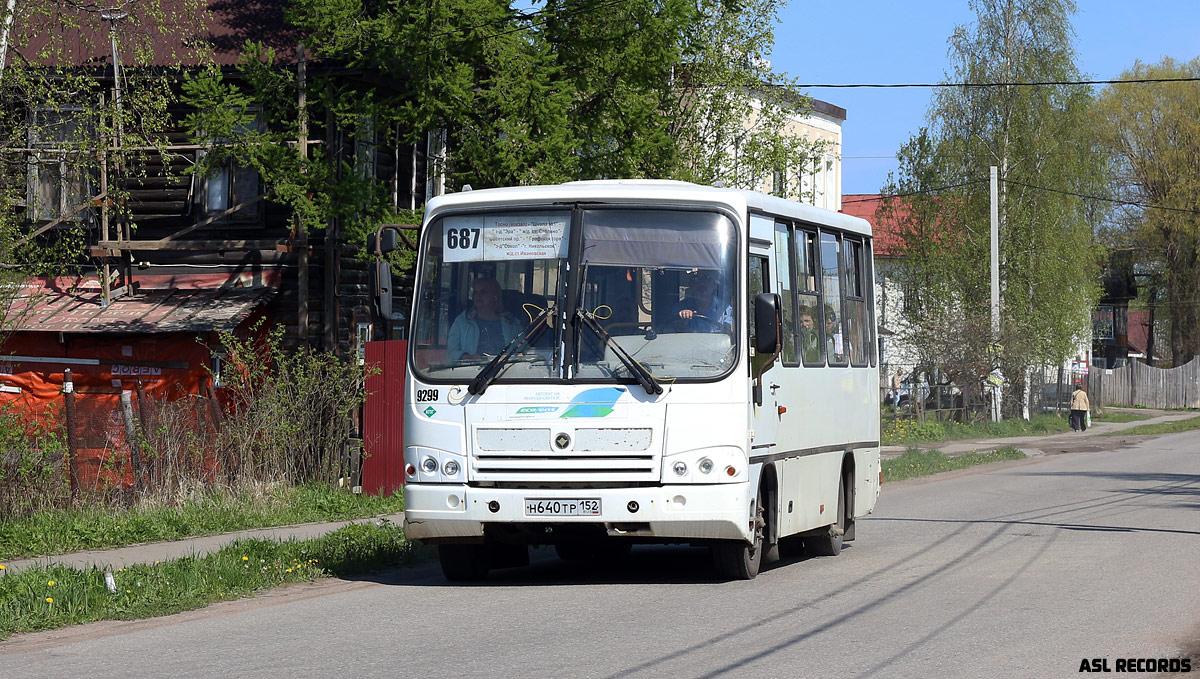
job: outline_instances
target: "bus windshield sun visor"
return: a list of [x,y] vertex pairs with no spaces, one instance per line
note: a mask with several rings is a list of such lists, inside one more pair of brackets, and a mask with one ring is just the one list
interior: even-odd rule
[[648,369],[627,353],[596,321],[592,316],[581,308],[577,308],[576,316],[582,320],[584,326],[588,328],[600,338],[626,367],[648,394],[654,395],[664,393],[661,385]]
[[492,359],[476,376],[468,386],[468,393],[475,395],[480,395],[484,393],[489,385],[498,377],[503,367],[522,349],[536,338],[547,326],[545,322],[556,309],[552,304],[546,308],[533,318],[525,328],[511,339],[501,352]]

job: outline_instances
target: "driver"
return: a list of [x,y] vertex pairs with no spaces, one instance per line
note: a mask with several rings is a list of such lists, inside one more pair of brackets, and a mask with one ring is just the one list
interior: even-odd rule
[[482,277],[475,280],[472,285],[472,306],[457,316],[450,328],[447,341],[447,360],[451,362],[478,360],[485,355],[495,355],[500,353],[512,338],[521,332],[522,328],[517,319],[505,310],[501,286],[495,278]]
[[679,302],[674,309],[677,319],[676,326],[678,331],[693,332],[709,332],[718,333],[732,331],[732,306],[721,297],[718,278],[715,272],[701,269],[692,274],[684,299]]

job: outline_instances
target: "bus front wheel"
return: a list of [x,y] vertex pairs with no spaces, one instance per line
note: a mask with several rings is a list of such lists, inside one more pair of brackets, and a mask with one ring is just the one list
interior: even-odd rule
[[763,494],[760,488],[750,514],[754,542],[748,543],[740,541],[720,543],[712,546],[711,550],[718,575],[726,579],[749,580],[755,578],[759,572],[764,552],[765,514],[762,502]]

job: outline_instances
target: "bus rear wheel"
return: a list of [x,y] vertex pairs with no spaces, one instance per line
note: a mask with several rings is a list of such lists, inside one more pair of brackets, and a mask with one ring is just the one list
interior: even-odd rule
[[712,546],[711,550],[717,572],[720,577],[728,579],[745,580],[754,579],[759,572],[764,552],[765,514],[762,504],[762,492],[761,487],[749,514],[753,527],[753,543],[738,541],[724,542]]
[[828,527],[828,531],[818,536],[804,538],[804,543],[807,553],[813,556],[838,556],[842,548],[844,534],[847,523],[847,513],[848,509],[845,476],[839,478],[838,501],[838,521]]
[[439,544],[438,549],[439,560],[444,576],[448,581],[455,582],[478,581],[486,578],[488,571],[488,554],[484,544]]

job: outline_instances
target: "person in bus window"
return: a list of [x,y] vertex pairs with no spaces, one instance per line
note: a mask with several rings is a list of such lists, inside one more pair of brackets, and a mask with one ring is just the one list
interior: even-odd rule
[[692,274],[683,300],[678,303],[674,309],[677,320],[676,325],[678,331],[722,333],[732,331],[732,306],[721,297],[719,280],[715,271],[699,270]]
[[805,363],[816,363],[821,360],[818,330],[815,326],[812,311],[807,307],[801,307],[798,317],[799,323],[802,356]]
[[843,335],[835,313],[832,309],[827,309],[826,313],[825,324],[827,343],[827,354],[832,362],[844,362],[846,358],[846,347],[843,339]]
[[485,277],[475,280],[472,285],[472,306],[457,316],[450,328],[447,341],[447,360],[453,362],[477,360],[500,353],[512,338],[522,331],[522,327],[517,318],[505,311],[502,291],[497,279]]

